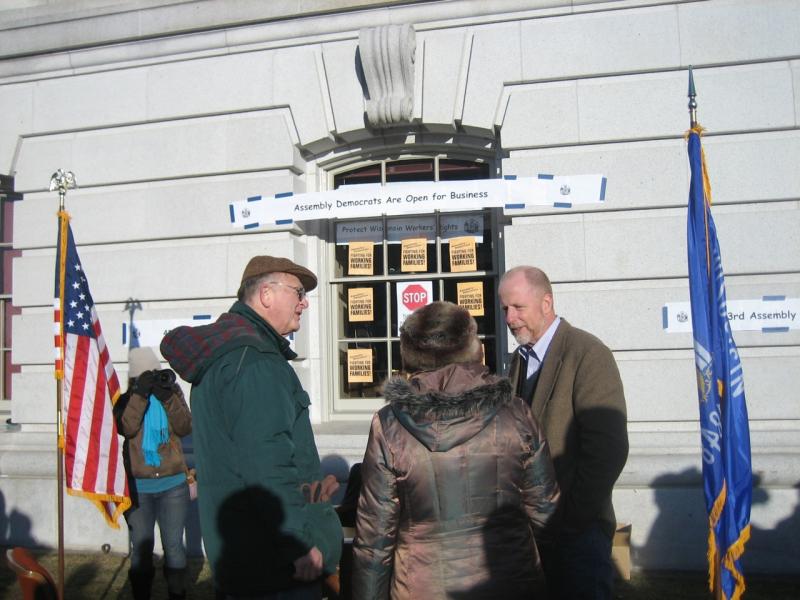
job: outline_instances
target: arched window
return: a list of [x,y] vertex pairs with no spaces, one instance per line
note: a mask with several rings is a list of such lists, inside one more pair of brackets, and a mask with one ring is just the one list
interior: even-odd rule
[[[496,288],[499,265],[498,213],[491,209],[335,220],[330,226],[329,239],[334,240],[331,252],[331,322],[335,324],[332,336],[335,349],[333,413],[343,415],[374,410],[382,405],[380,390],[384,380],[402,369],[399,345],[399,324],[413,307],[422,302],[445,300],[468,305],[476,320],[487,365],[494,371],[500,363],[497,345],[497,329],[503,325],[496,309]],[[491,178],[492,168],[488,162],[458,160],[438,156],[381,161],[334,174],[334,187],[362,184],[390,184],[399,182],[486,179]],[[450,256],[450,239],[474,238],[476,263],[466,271],[452,268]],[[424,238],[424,258],[412,271],[402,257],[403,240]],[[372,259],[360,260],[356,269],[351,254],[364,251]]]

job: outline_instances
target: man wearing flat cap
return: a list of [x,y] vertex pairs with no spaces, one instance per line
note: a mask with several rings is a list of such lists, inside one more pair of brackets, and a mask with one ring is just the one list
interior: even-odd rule
[[160,351],[179,375],[192,384],[191,404],[194,426],[194,448],[197,470],[199,508],[203,540],[216,585],[226,598],[321,598],[321,575],[334,572],[340,556],[342,539],[341,525],[328,499],[337,485],[329,478],[321,482],[320,462],[308,415],[309,399],[289,361],[296,357],[285,336],[299,329],[302,313],[308,306],[307,292],[317,287],[317,278],[311,271],[283,257],[257,256],[250,260],[243,273],[236,303],[211,326],[180,327],[166,334]]

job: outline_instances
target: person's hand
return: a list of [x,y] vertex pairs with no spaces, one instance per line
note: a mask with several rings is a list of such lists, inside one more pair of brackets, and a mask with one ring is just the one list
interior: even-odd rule
[[323,562],[323,558],[321,553],[317,547],[312,547],[307,554],[300,557],[293,562],[295,569],[294,578],[301,581],[313,581],[322,575]]
[[134,381],[132,392],[137,394],[147,399],[151,393],[156,380],[155,375],[155,371],[143,371]]
[[310,483],[302,484],[301,489],[306,503],[316,503],[329,501],[332,496],[339,488],[339,484],[334,475],[329,474],[321,481],[314,481]]
[[321,481],[319,487],[320,487],[319,500],[321,502],[325,502],[329,501],[339,488],[339,483],[333,474],[329,474]]

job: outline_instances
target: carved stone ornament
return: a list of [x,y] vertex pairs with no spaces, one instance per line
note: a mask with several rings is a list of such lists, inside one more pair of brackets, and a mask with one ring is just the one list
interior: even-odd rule
[[366,113],[369,124],[374,127],[385,127],[410,121],[413,113],[414,81],[414,62],[416,45],[414,29],[409,25],[390,25],[364,29],[359,30],[359,51],[367,89]]

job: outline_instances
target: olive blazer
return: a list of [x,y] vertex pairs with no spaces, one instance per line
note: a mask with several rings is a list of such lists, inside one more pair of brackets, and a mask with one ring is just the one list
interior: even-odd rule
[[[597,521],[611,537],[617,525],[611,499],[612,489],[627,460],[628,446],[626,405],[620,375],[614,358],[609,348],[593,335],[572,326],[562,318],[544,358],[532,402],[532,412],[544,430],[549,447],[561,493],[558,516],[552,524],[572,530],[582,530]],[[519,353],[515,352],[509,370],[509,377],[519,393],[524,379]]]

